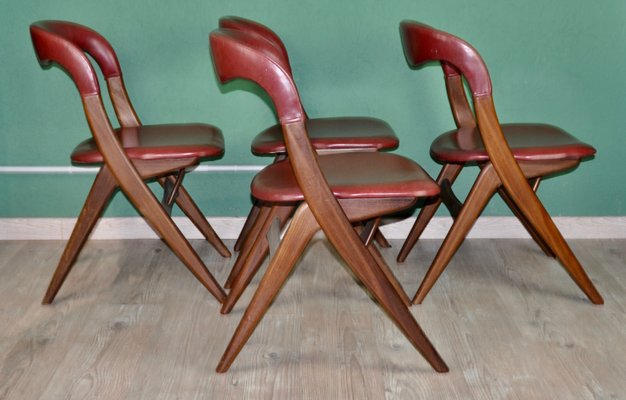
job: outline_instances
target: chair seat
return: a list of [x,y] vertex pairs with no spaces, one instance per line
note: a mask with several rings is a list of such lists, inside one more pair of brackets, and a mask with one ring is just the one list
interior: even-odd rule
[[[399,141],[391,127],[385,122],[379,119],[364,117],[338,117],[334,118],[326,118],[310,119],[306,121],[306,126],[311,142],[316,149],[338,150],[343,149],[393,149],[397,148]],[[253,153],[259,155],[268,155],[286,152],[280,125],[274,125],[257,135],[251,145]]]
[[[502,131],[514,155],[517,160],[534,161],[573,159],[579,159],[594,155],[596,151],[592,146],[580,141],[568,133],[555,126],[543,124],[501,124]],[[444,163],[463,163],[487,161],[489,158],[477,128],[456,130],[445,133],[436,138],[431,146],[431,156],[436,161]]]
[[[354,152],[346,153],[330,154],[319,156],[319,164],[335,196],[342,199],[359,198],[407,198],[435,196],[439,194],[439,187],[421,167],[413,161],[399,155],[375,152]],[[275,202],[287,202],[302,201],[304,197],[295,179],[289,160],[285,160],[270,165],[257,174],[251,185],[252,196],[262,201]]]
[[[178,159],[187,158],[215,158],[224,154],[224,143],[221,131],[216,127],[204,124],[167,124],[165,125],[146,125],[138,127],[116,129],[115,132],[122,144],[128,157],[132,159],[153,160],[174,158]],[[94,139],[88,139],[79,144],[70,155],[73,163],[103,163],[103,157],[97,147]]]

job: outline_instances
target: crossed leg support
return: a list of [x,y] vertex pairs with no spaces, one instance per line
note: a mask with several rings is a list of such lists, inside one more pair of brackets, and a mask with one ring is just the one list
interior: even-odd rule
[[[307,203],[302,203],[298,208],[276,252],[269,265],[224,354],[217,367],[217,372],[226,372],[253,332],[292,270],[296,262],[316,231],[320,228]],[[448,368],[423,332],[394,288],[365,247],[358,239],[338,240],[337,236],[325,232],[330,241],[344,259],[354,274],[366,287],[405,335],[436,371],[447,372]]]
[[221,303],[225,300],[226,296],[222,289],[172,220],[139,176],[128,175],[122,176],[119,181],[105,164],[98,173],[59,263],[54,273],[42,303],[49,304],[53,301],[60,288],[75,262],[78,255],[112,195],[115,189],[119,186],[126,195],[131,203],[138,209],[148,223],[163,239],[170,248],[208,291]]

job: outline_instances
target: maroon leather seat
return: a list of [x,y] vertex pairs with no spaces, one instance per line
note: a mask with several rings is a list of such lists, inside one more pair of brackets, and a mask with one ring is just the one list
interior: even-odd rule
[[[325,118],[307,119],[306,125],[312,145],[319,150],[363,150],[367,149],[384,150],[390,150],[398,147],[399,141],[389,124],[379,119],[364,117],[336,117],[334,118]],[[253,153],[257,155],[274,155],[286,152],[280,124],[277,124],[263,131],[254,138],[251,147]]]
[[[167,124],[163,125],[146,125],[135,127],[124,127],[116,129],[115,132],[129,159],[154,160],[194,158],[203,159],[221,157],[224,153],[224,141],[221,131],[217,127],[206,124]],[[96,144],[95,140],[91,138],[80,143],[72,152],[71,159],[73,163],[85,163],[90,164],[103,162],[103,157]]]
[[[439,187],[417,163],[398,155],[375,152],[371,153],[354,152],[319,156],[318,162],[331,190],[336,197],[341,199],[358,198],[408,198],[437,196],[439,192]],[[289,159],[269,165],[256,175],[251,185],[251,192],[254,197],[260,200],[270,202],[293,202],[305,200],[302,192],[296,180]]]
[[[581,141],[558,127],[546,124],[501,124],[502,131],[507,141],[515,159],[529,161],[579,159],[593,156],[596,152],[595,148]],[[443,163],[457,163],[484,162],[489,160],[489,156],[486,151],[478,128],[472,127],[455,130],[442,134],[432,142],[430,152],[434,160]]]

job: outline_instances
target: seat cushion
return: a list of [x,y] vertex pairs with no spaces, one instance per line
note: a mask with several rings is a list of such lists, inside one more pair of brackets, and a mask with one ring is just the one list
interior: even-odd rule
[[[439,195],[439,187],[419,165],[409,159],[393,154],[374,152],[353,152],[347,153],[326,154],[318,157],[320,166],[333,192],[337,198],[347,199],[352,198],[404,198],[427,197]],[[289,159],[269,165],[257,174],[253,180],[251,186],[252,195],[259,200],[271,202],[285,202],[302,201],[304,197],[297,183],[291,167]]]
[[[385,122],[379,119],[364,117],[339,117],[335,118],[329,118],[307,119],[306,126],[311,142],[316,149],[375,149],[380,150],[397,148],[399,141],[391,127]],[[256,136],[252,143],[252,153],[259,155],[271,155],[285,152],[285,146],[280,125],[276,125],[267,129]]]
[[[202,158],[215,158],[224,154],[224,143],[221,131],[214,126],[203,124],[169,124],[165,125],[146,125],[138,127],[116,129],[115,132],[123,146],[129,159],[155,160],[161,159]],[[71,159],[73,163],[103,163],[103,158],[93,138],[80,143],[72,152]]]
[[[502,131],[516,159],[530,161],[578,159],[594,155],[596,151],[592,146],[580,141],[573,136],[558,127],[544,124],[501,124]],[[462,163],[488,161],[488,156],[477,128],[456,130],[445,133],[436,138],[431,145],[431,155],[435,161],[446,163]]]

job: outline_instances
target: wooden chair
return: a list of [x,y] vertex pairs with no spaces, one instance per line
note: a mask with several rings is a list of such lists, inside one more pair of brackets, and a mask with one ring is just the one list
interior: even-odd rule
[[[457,129],[439,136],[431,145],[431,158],[444,165],[436,181],[442,188],[441,198],[422,209],[398,257],[399,262],[403,262],[442,201],[447,205],[455,220],[414,298],[413,303],[421,303],[449,262],[489,200],[495,193],[499,193],[545,253],[558,259],[571,277],[593,303],[602,304],[603,300],[535,193],[541,179],[545,176],[569,170],[577,166],[582,159],[595,155],[595,149],[557,127],[543,124],[499,124],[492,97],[492,85],[486,66],[477,51],[464,41],[447,33],[413,21],[405,21],[399,26],[406,59],[411,67],[418,67],[429,61],[439,61],[443,69],[448,97]],[[465,201],[462,205],[451,192],[450,188],[462,168],[471,165],[478,165],[480,173]],[[469,106],[462,79],[467,82],[471,91],[474,109]]]
[[418,325],[385,270],[389,270],[382,260],[369,251],[355,231],[350,222],[366,220],[410,207],[418,198],[438,195],[438,187],[418,165],[400,156],[378,152],[360,152],[320,155],[316,153],[307,134],[306,119],[298,93],[284,60],[274,46],[267,46],[259,36],[240,31],[221,29],[210,33],[210,44],[216,71],[222,83],[239,78],[247,79],[257,83],[267,92],[274,103],[280,122],[289,158],[266,167],[252,180],[251,189],[253,197],[262,202],[277,207],[298,207],[278,247],[217,368],[217,372],[226,372],[250,336],[275,297],[315,232],[321,229],[355,275],[367,288],[411,342],[436,371],[445,372],[447,367]]
[[[230,256],[229,252],[207,221],[182,184],[186,169],[197,165],[201,160],[221,157],[224,151],[223,138],[219,128],[206,124],[164,125],[142,125],[139,120],[128,97],[117,57],[109,43],[98,33],[84,26],[65,21],[42,21],[31,24],[30,30],[33,45],[40,64],[45,68],[55,63],[64,69],[74,81],[80,94],[86,116],[93,138],[80,143],[71,154],[71,161],[77,164],[100,164],[101,166],[43,300],[44,305],[51,303],[67,276],[94,226],[115,190],[119,188],[192,273],[221,303],[225,298],[225,293],[171,219],[169,209],[175,201],[178,205],[222,256]],[[113,129],[102,102],[100,87],[96,73],[85,53],[90,54],[99,66],[106,80],[111,101],[121,128]],[[163,204],[159,202],[144,181],[156,179],[166,188]]]
[[[317,152],[377,151],[391,150],[398,147],[399,142],[397,137],[390,126],[382,120],[368,117],[309,118],[305,112],[307,128],[310,140]],[[288,73],[292,73],[289,57],[284,43],[276,33],[266,26],[255,21],[235,16],[221,17],[219,24],[220,28],[239,30],[260,36],[276,48],[283,60]],[[282,135],[280,123],[265,130],[258,134],[252,142],[251,149],[254,154],[261,156],[273,156],[277,162],[285,158],[285,146]],[[236,243],[234,247],[235,251],[240,251],[261,210],[256,203],[252,208]],[[232,272],[225,284],[226,288],[230,288],[233,280],[246,260],[245,256],[239,258],[233,267]],[[374,231],[374,237],[378,244],[384,247],[391,247],[377,227]]]

